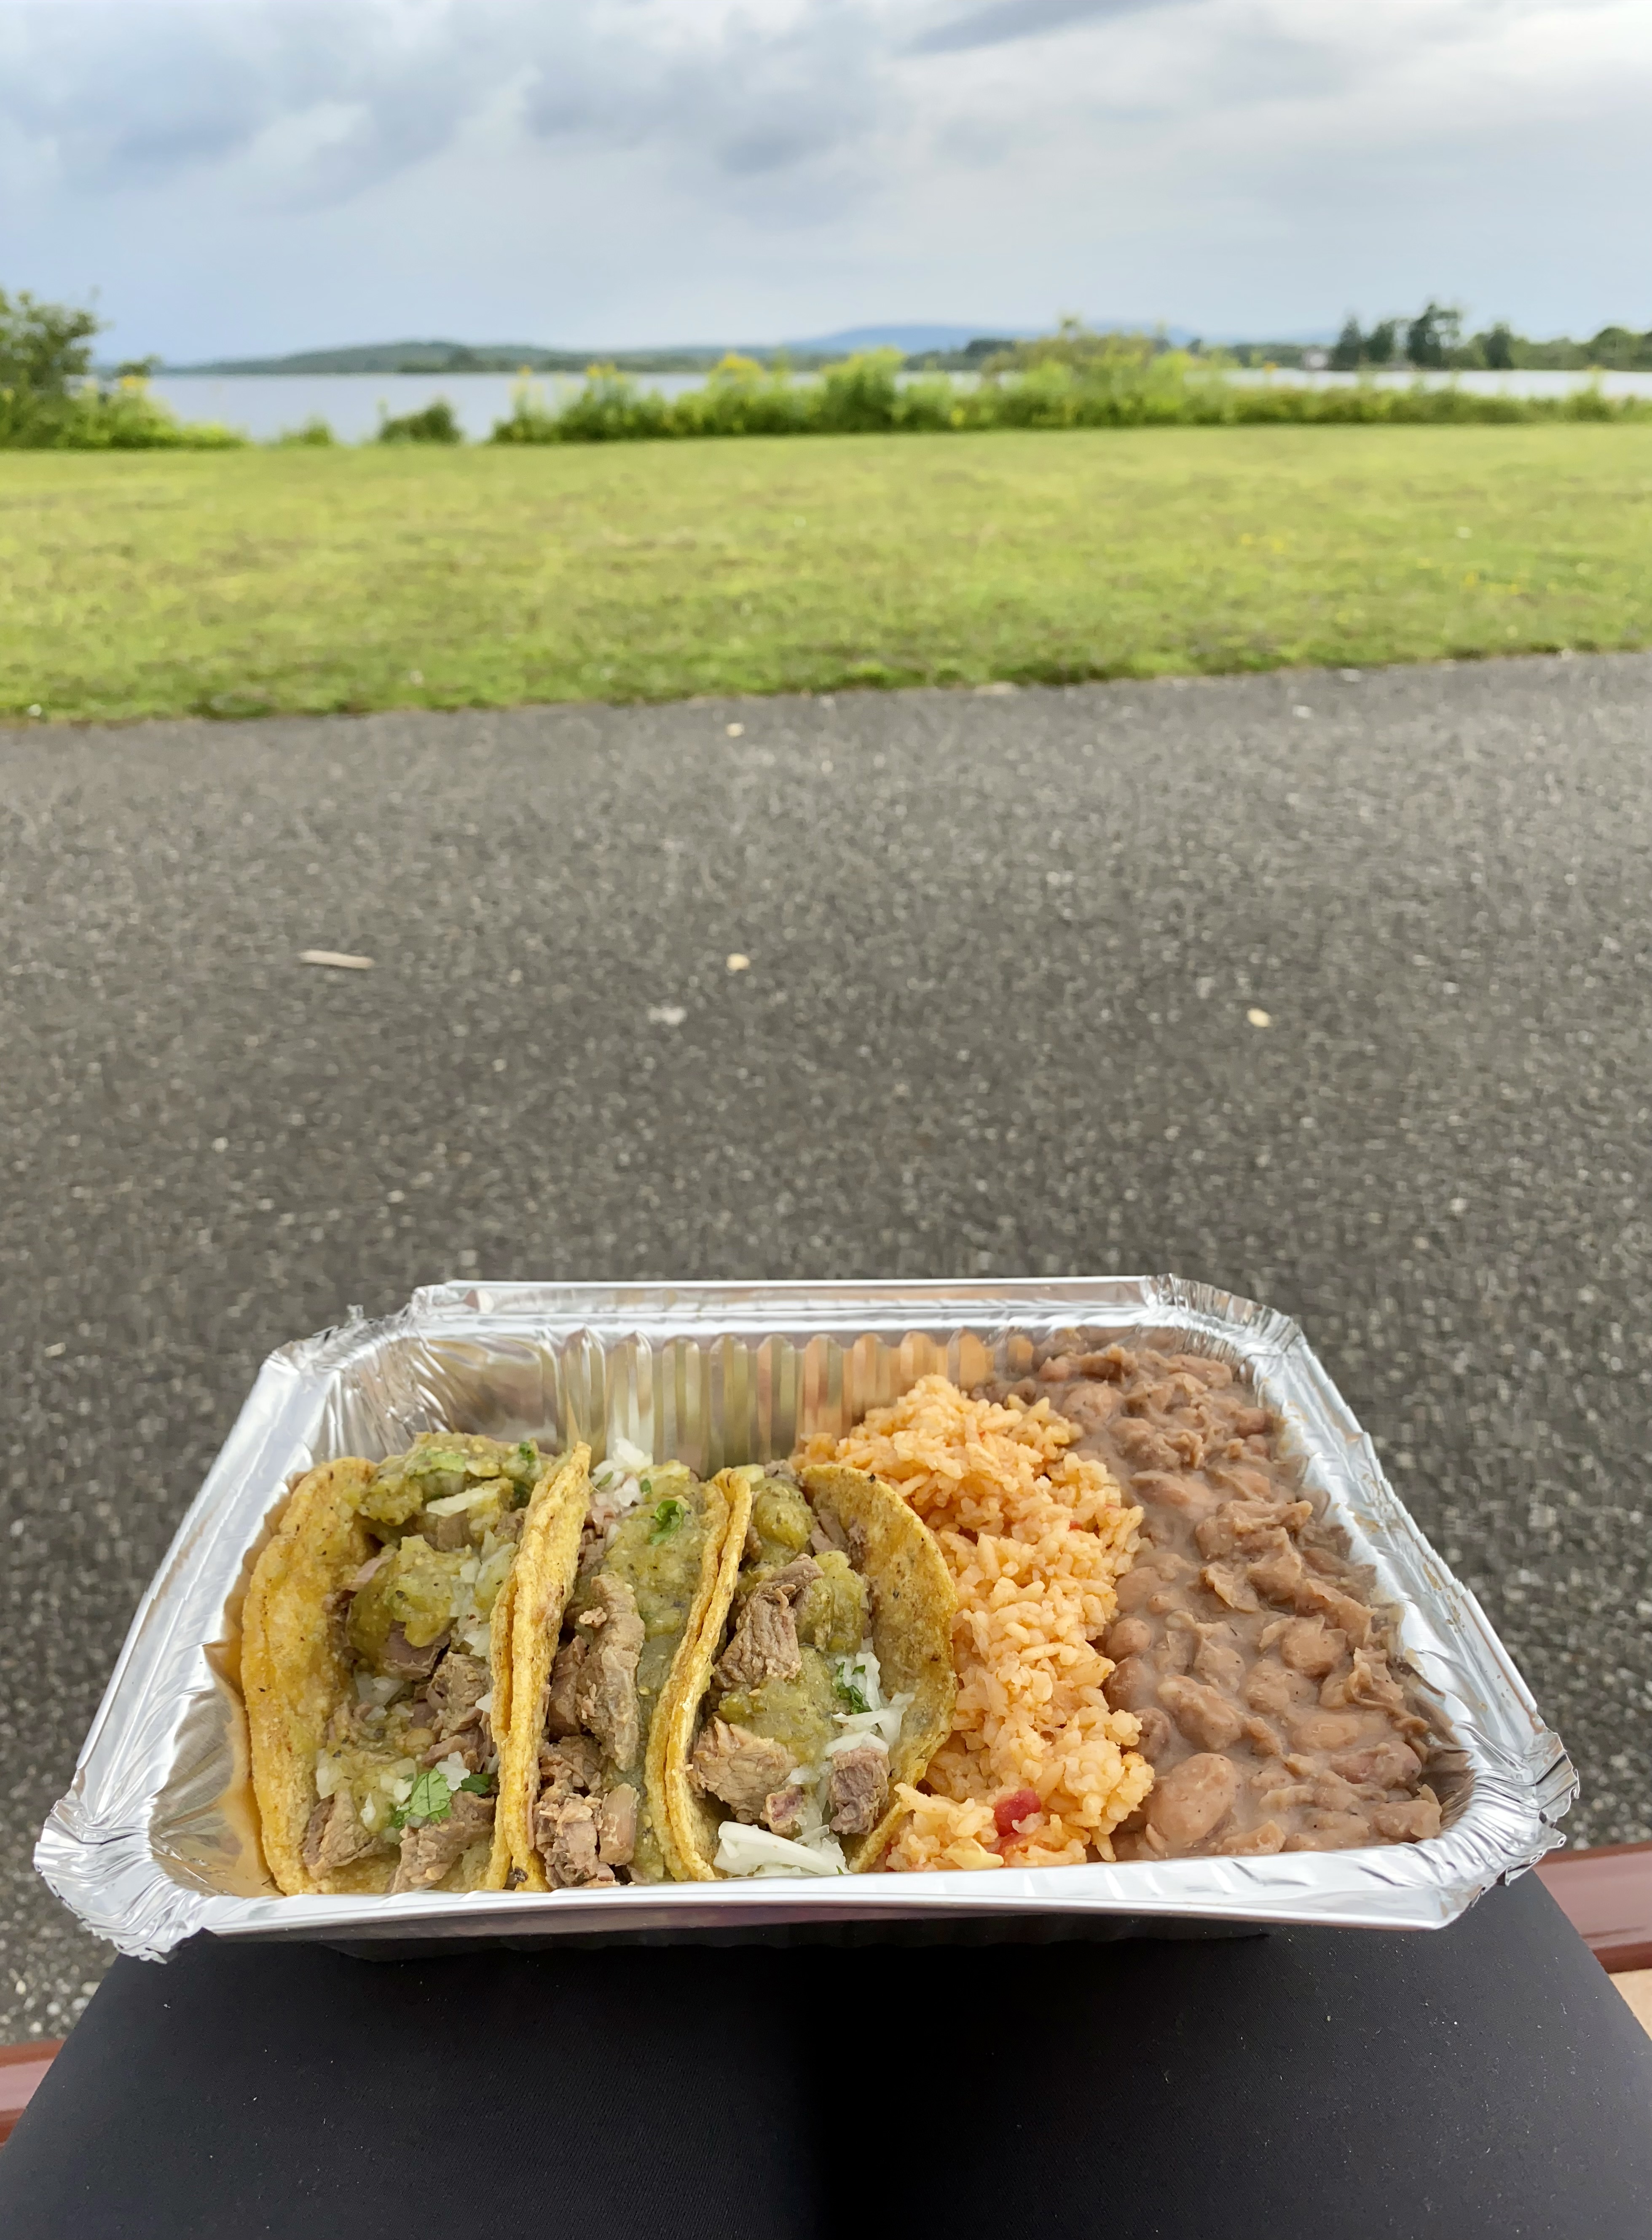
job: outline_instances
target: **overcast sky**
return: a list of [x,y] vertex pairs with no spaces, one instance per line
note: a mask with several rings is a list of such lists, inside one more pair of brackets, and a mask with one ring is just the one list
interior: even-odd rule
[[794,337],[886,318],[1036,329],[1065,309],[1097,319],[1162,320],[1213,334],[1289,335],[1442,297],[1535,332],[1591,332],[1609,319],[1652,327],[1652,0],[0,0],[0,284],[102,303],[120,352],[183,358],[422,335],[587,345]]

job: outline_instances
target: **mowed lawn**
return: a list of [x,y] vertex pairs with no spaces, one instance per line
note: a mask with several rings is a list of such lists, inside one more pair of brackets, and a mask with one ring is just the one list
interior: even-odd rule
[[63,720],[661,697],[871,685],[1036,681],[1322,663],[1356,665],[1561,648],[1622,648],[1652,643],[1652,428],[1582,425],[1494,428],[1208,430],[756,440],[545,449],[375,448],[190,455],[0,455],[0,716]]

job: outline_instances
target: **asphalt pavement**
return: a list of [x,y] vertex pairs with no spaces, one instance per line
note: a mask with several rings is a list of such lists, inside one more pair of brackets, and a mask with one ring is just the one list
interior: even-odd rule
[[[137,1599],[268,1350],[442,1277],[825,1277],[1176,1270],[1297,1314],[1437,1545],[1480,1595],[1584,1776],[1573,1833],[1590,1843],[1652,1837],[1652,1484],[1648,1482],[1651,657],[1635,656],[979,694],[914,694],[0,734],[5,1190],[0,1326],[10,1365],[0,1702],[10,1807],[0,1861],[0,2041],[66,2030],[107,1957],[33,1877],[30,1846],[72,1763]],[[309,948],[372,957],[370,971],[304,966]]]

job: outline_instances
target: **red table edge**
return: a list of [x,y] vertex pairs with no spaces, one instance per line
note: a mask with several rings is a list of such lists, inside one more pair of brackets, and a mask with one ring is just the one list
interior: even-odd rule
[[[1535,1870],[1609,1974],[1652,1967],[1652,1842],[1553,1855]],[[63,2045],[60,2039],[39,2039],[0,2048],[0,2143],[8,2137]],[[1601,1892],[1609,1886],[1618,1894],[1617,1917],[1606,1926],[1600,1924]],[[1634,1858],[1644,1862],[1643,1873],[1627,1872],[1615,1863]]]
[[61,2039],[37,2039],[14,2045],[0,2046],[0,2143],[8,2137],[62,2046]]
[[1652,1842],[1552,1853],[1535,1870],[1608,1972],[1616,1974],[1652,1967]]

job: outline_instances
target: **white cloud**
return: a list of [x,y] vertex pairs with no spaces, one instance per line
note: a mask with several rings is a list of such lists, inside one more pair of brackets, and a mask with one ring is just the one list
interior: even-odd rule
[[880,316],[1034,325],[1069,305],[1095,316],[1160,317],[1216,331],[1290,331],[1444,293],[1539,329],[1652,318],[1642,215],[1652,197],[1652,13],[1641,0],[0,0],[0,279],[68,296],[98,285],[123,348],[203,354],[418,332],[589,343],[805,332]]

